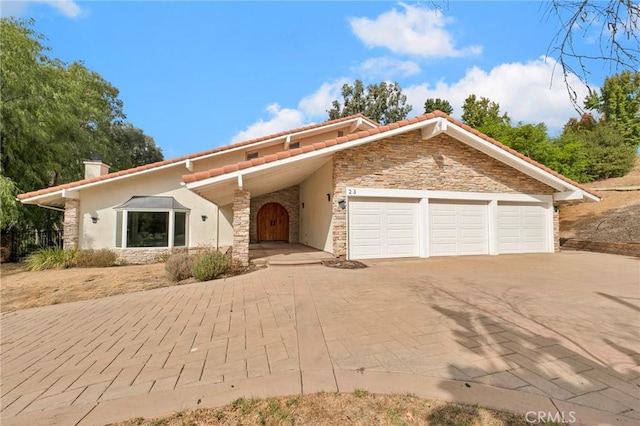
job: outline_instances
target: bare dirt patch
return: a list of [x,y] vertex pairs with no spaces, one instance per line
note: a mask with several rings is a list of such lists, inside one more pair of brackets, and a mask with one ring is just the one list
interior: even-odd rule
[[57,270],[33,271],[24,271],[20,264],[2,264],[0,268],[2,284],[0,290],[0,311],[10,311],[82,300],[94,299],[113,295],[122,294],[187,283],[194,280],[186,280],[180,283],[174,283],[167,278],[163,263],[158,264],[122,266],[103,268],[77,268]]
[[363,425],[471,425],[495,426],[502,425],[527,425],[524,416],[472,406],[440,401],[422,399],[412,394],[398,395],[378,395],[356,390],[351,394],[323,393],[257,400],[241,398],[224,407],[213,409],[204,409],[182,411],[171,416],[153,419],[139,418],[116,424],[119,426],[150,425],[176,426],[183,425],[283,425],[287,424],[332,425],[352,424]]
[[597,203],[584,203],[568,206],[562,206],[560,210],[560,238],[575,238],[596,241],[627,243],[640,243],[640,191],[633,191],[629,192],[602,192],[602,200]]

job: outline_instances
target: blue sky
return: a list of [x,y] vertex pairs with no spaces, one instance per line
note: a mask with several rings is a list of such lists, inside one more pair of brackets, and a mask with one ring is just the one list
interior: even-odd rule
[[[230,2],[199,1],[189,2],[150,1],[128,2],[100,1],[93,2],[53,1],[5,2],[1,1],[2,16],[34,17],[37,30],[46,36],[53,55],[67,62],[80,60],[119,89],[128,120],[154,138],[169,158],[324,120],[332,99],[338,98],[341,85],[360,77],[365,83],[398,80],[414,109],[410,116],[422,114],[424,101],[430,97],[444,97],[454,105],[454,116],[460,117],[462,101],[471,93],[493,99],[516,121],[545,122],[554,135],[574,112],[558,69],[553,77],[555,59],[546,55],[557,24],[544,18],[545,3],[523,1],[509,2],[440,2],[441,12],[433,10],[433,3],[357,2]],[[605,76],[616,72],[601,63],[590,66],[589,84],[594,88],[602,84]],[[586,49],[597,48],[593,34],[579,34],[578,43]],[[571,77],[580,99],[587,93],[586,87]]]

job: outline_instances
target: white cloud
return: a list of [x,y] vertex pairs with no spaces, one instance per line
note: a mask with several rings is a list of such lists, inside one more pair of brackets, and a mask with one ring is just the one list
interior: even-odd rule
[[366,60],[357,67],[355,71],[366,76],[368,78],[376,78],[389,79],[395,76],[399,76],[406,77],[420,73],[420,66],[416,63],[412,61],[405,61],[389,57],[380,57],[376,58],[371,58]]
[[341,98],[341,89],[344,84],[350,81],[346,78],[340,78],[332,82],[323,83],[316,91],[309,95],[304,97],[299,103],[297,108],[282,108],[278,103],[269,104],[265,110],[271,117],[266,120],[260,119],[247,127],[246,129],[239,132],[232,138],[232,143],[242,141],[248,140],[311,124],[313,123],[313,119],[318,118],[322,121],[327,120],[327,110],[331,108],[331,101]]
[[414,6],[401,3],[403,10],[393,9],[384,13],[373,19],[362,17],[351,18],[349,22],[352,30],[357,37],[369,47],[385,47],[396,53],[413,55],[425,57],[456,57],[476,55],[482,52],[482,46],[470,46],[462,48],[456,48],[455,41],[446,26],[452,23],[454,19],[445,17],[441,12],[418,5]]
[[299,103],[298,107],[306,116],[315,117],[327,115],[327,110],[331,108],[331,102],[336,99],[340,99],[342,86],[350,82],[350,80],[346,78],[341,78],[329,83],[324,83],[314,93],[303,98]]
[[82,12],[80,7],[74,0],[31,0],[29,1],[2,1],[0,5],[1,15],[4,17],[13,16],[17,17],[24,16],[27,12],[29,5],[38,3],[48,5],[56,9],[64,15],[70,18],[77,18]]
[[[463,101],[471,94],[487,98],[499,103],[502,112],[507,112],[514,122],[544,122],[553,133],[559,131],[569,118],[577,114],[569,98],[566,87],[559,75],[552,79],[556,62],[550,58],[542,57],[536,60],[525,63],[512,63],[500,64],[487,72],[477,67],[470,68],[464,77],[458,81],[449,83],[443,80],[432,86],[426,83],[412,86],[403,89],[414,112],[420,114],[424,109],[424,102],[429,98],[442,98],[448,100],[454,108],[453,116],[461,117]],[[580,102],[587,93],[587,89],[576,76],[570,76],[569,81],[577,93],[577,98]]]
[[44,2],[48,4],[58,10],[66,16],[71,18],[75,18],[79,16],[81,12],[81,10],[77,3],[72,0],[53,0]]
[[237,142],[244,141],[272,134],[302,126],[305,122],[303,113],[296,109],[282,108],[276,102],[267,106],[266,110],[271,117],[266,121],[261,119],[247,127],[246,129],[239,132],[232,138],[232,143]]

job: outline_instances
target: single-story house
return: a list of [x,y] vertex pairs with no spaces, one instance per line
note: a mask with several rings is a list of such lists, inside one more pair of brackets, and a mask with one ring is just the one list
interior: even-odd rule
[[117,251],[123,260],[133,263],[152,261],[162,252],[197,248],[202,246],[233,247],[232,256],[247,264],[250,242],[278,240],[302,244],[350,259],[506,254],[511,253],[555,252],[559,249],[558,205],[569,202],[599,201],[598,194],[443,113],[436,112],[382,126],[360,114],[300,128],[177,158],[113,173],[101,162],[86,162],[86,179],[19,195],[23,203],[64,209],[64,247],[87,249],[109,248]]

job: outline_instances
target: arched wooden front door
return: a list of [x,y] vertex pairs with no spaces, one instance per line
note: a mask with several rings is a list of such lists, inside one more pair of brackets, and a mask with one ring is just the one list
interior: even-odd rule
[[257,216],[257,227],[258,241],[289,241],[289,218],[287,210],[280,203],[271,202],[262,206],[259,210]]

